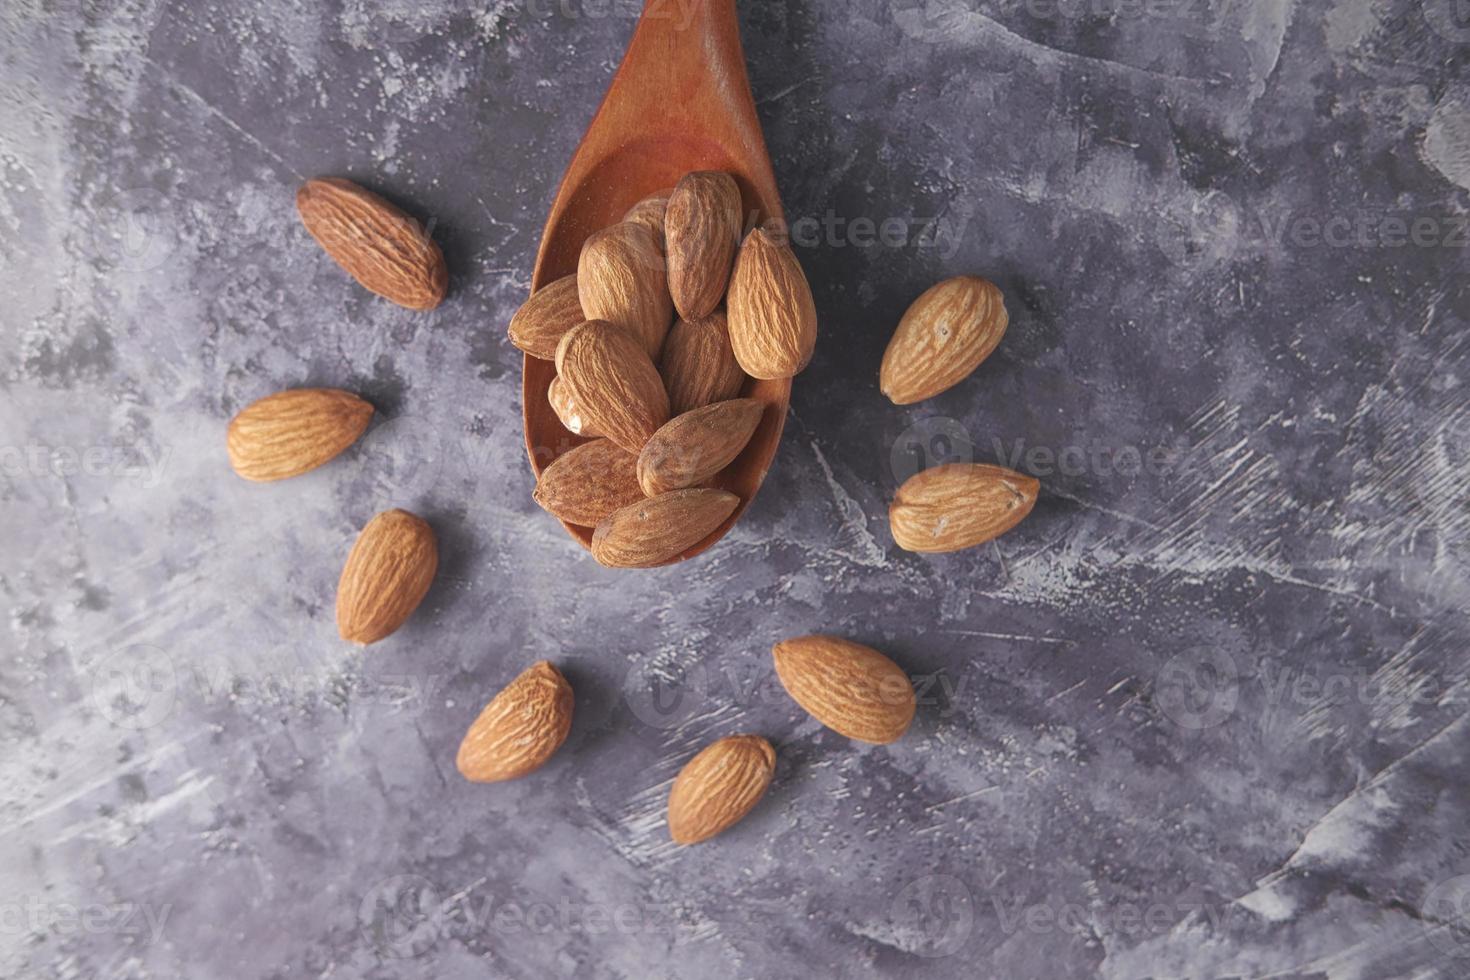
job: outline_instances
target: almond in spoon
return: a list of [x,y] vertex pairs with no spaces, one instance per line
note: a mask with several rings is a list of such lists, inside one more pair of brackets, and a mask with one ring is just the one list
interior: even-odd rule
[[746,446],[760,421],[765,405],[756,399],[745,398],[714,403],[673,418],[658,430],[644,446],[637,460],[637,478],[644,492],[651,497],[672,490],[695,486],[709,479],[729,465]]
[[540,506],[561,520],[594,528],[605,516],[620,508],[644,498],[636,472],[637,458],[606,439],[598,439],[572,449],[558,457],[542,472],[532,496]]
[[514,346],[532,356],[546,360],[552,360],[561,337],[569,330],[585,320],[578,296],[576,275],[569,275],[553,281],[535,292],[514,314],[508,326],[509,338]]
[[679,181],[668,201],[664,223],[670,296],[680,317],[687,320],[699,319],[712,313],[725,293],[741,229],[741,194],[730,174],[716,171],[700,171],[687,174]]
[[627,211],[622,220],[626,222],[643,225],[653,232],[661,250],[665,246],[664,225],[667,203],[673,191],[671,186],[644,198]]
[[664,257],[656,236],[644,224],[622,222],[592,234],[585,242],[579,258],[577,281],[581,307],[589,319],[604,320],[622,328],[639,341],[649,359],[656,359],[673,318],[673,309],[667,286]]
[[590,438],[600,437],[601,433],[584,416],[570,395],[567,386],[559,376],[553,378],[548,387],[547,396],[549,404],[565,428],[574,434]]
[[677,320],[665,340],[659,367],[670,398],[671,412],[676,415],[716,402],[736,398],[747,377],[735,359],[730,343],[726,313],[718,309],[709,316],[695,321]]
[[713,489],[686,489],[673,491],[627,505],[611,513],[596,526],[591,547],[594,557],[599,563],[611,567],[653,567],[668,563],[709,535],[726,520],[739,504],[739,496],[728,491]]
[[637,340],[624,330],[606,321],[592,320],[577,326],[565,334],[555,354],[557,370],[567,395],[580,411],[580,418],[627,451],[636,454],[669,416],[668,398],[657,370]]
[[766,228],[756,228],[748,235],[737,255],[726,300],[731,344],[738,363],[749,376],[762,379],[790,378],[804,369],[812,356],[817,334],[816,313],[810,288],[792,249]]

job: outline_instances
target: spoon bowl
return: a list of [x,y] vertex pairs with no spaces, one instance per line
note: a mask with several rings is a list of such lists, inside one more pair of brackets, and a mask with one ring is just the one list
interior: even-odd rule
[[[648,0],[621,64],[563,178],[543,233],[532,280],[532,292],[575,271],[584,240],[594,232],[615,223],[639,200],[673,185],[690,170],[720,170],[732,175],[740,189],[746,227],[784,215],[750,91],[738,31],[734,0],[688,0],[680,4]],[[741,455],[716,477],[711,485],[737,493],[741,501],[731,516],[707,537],[669,561],[691,558],[719,540],[740,517],[759,489],[777,448],[789,401],[790,380],[747,380],[740,396],[758,399],[767,406],[760,423]],[[526,355],[523,364],[523,417],[527,449],[537,477],[557,457],[587,440],[565,429],[548,402],[547,389],[556,372],[554,363]],[[575,539],[589,549],[594,529],[561,522]]]

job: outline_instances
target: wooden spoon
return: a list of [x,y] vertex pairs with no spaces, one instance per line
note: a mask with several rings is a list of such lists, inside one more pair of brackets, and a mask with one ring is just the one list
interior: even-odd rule
[[[689,170],[722,170],[734,176],[741,190],[746,220],[782,219],[782,209],[745,70],[734,0],[648,0],[621,65],[565,173],[545,227],[533,275],[532,292],[575,271],[583,242],[591,233],[616,222],[638,200],[673,185]],[[689,559],[718,541],[739,518],[761,485],[778,445],[789,401],[790,379],[748,381],[741,395],[762,400],[768,407],[743,453],[714,480],[714,485],[739,494],[740,502],[733,514],[710,535],[671,561]],[[587,440],[566,431],[549,404],[546,391],[555,373],[554,363],[526,355],[523,368],[523,411],[526,442],[532,466],[537,475],[559,455]],[[562,522],[571,535],[589,548],[592,529]]]

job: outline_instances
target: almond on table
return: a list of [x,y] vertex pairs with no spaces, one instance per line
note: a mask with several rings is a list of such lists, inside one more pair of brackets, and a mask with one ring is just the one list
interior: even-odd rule
[[996,465],[955,463],[935,467],[916,474],[901,485],[889,509],[890,526],[895,542],[907,551],[939,553],[956,551],[990,541],[1015,527],[1029,514],[1036,501],[1041,486],[1035,478]]
[[979,277],[963,276],[944,280],[925,291],[905,312],[883,356],[880,372],[880,390],[897,405],[911,404],[935,396],[964,380],[992,353],[1002,338],[1008,325],[1008,315],[999,288]]
[[447,288],[447,270],[441,250],[416,220],[383,198],[350,181],[340,178],[318,178],[303,183],[296,195],[296,208],[305,227],[331,258],[365,288],[406,308],[426,311],[440,305]]
[[893,743],[907,731],[917,708],[911,680],[892,660],[870,647],[835,636],[811,635],[781,641],[772,648],[777,676],[793,700],[825,726],[852,739],[877,744]]
[[678,844],[688,845],[705,841],[728,829],[748,814],[766,793],[775,770],[775,751],[766,739],[753,735],[736,735],[719,739],[696,754],[681,770],[670,792],[667,819],[671,838]]
[[474,782],[496,782],[523,777],[544,765],[566,740],[570,730],[574,704],[573,690],[566,679],[550,662],[543,660],[531,665],[497,694],[482,711],[464,736],[456,757],[456,767],[465,778]]
[[339,632],[343,639],[362,645],[370,644],[391,635],[409,618],[425,597],[437,571],[438,557],[436,537],[426,521],[404,510],[392,509],[378,514],[363,528],[348,556],[338,586],[336,615]]
[[241,410],[227,426],[227,449],[233,470],[243,478],[261,483],[297,476],[323,465],[350,447],[366,429],[374,412],[372,405],[347,391],[322,388],[302,388],[282,391],[263,397]]

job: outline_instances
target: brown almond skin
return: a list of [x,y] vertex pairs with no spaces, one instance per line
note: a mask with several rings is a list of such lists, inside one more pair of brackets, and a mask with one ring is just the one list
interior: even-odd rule
[[753,229],[737,254],[726,301],[730,338],[734,355],[745,373],[758,379],[780,379],[792,377],[806,367],[813,353],[817,334],[816,312],[810,288],[792,249],[765,227]]
[[514,314],[508,326],[508,336],[513,345],[527,354],[545,360],[553,360],[558,342],[566,332],[586,319],[579,300],[576,275],[569,275],[553,281],[535,292]]
[[585,241],[579,259],[577,278],[580,302],[587,319],[607,321],[620,327],[639,340],[650,359],[657,359],[673,317],[673,307],[668,291],[662,249],[653,232],[642,223],[621,222],[593,234]]
[[562,424],[569,432],[588,438],[599,438],[603,434],[585,418],[568,391],[567,387],[560,377],[554,377],[548,386],[547,397],[550,405]]
[[466,733],[457,753],[456,766],[467,781],[487,783],[523,777],[544,765],[566,740],[571,726],[575,694],[566,679],[550,662],[542,660],[527,668],[489,702]]
[[659,429],[644,446],[637,460],[637,479],[645,494],[651,497],[669,491],[698,485],[713,477],[731,463],[746,446],[763,416],[765,405],[759,400],[746,398],[715,403],[675,417]]
[[653,567],[671,562],[682,553],[700,542],[722,524],[739,505],[739,496],[728,491],[713,489],[684,489],[671,492],[630,504],[611,513],[598,524],[594,532],[591,549],[595,559],[607,567]]
[[1031,512],[1041,487],[1037,479],[996,465],[955,463],[935,467],[916,474],[901,485],[889,510],[890,526],[896,544],[907,551],[928,553],[952,552],[988,542],[1013,528]]
[[653,232],[661,251],[665,246],[664,225],[667,203],[674,189],[670,186],[644,198],[631,207],[621,219],[625,222],[643,225]]
[[607,515],[620,508],[643,498],[637,474],[638,459],[607,439],[598,439],[572,449],[555,459],[540,475],[532,497],[540,506],[563,521],[593,528]]
[[898,740],[907,730],[917,709],[911,679],[894,662],[871,647],[830,635],[812,635],[789,639],[776,644],[772,651],[779,680],[793,699],[822,724],[847,737],[872,744],[886,744]]
[[668,824],[671,838],[680,845],[690,845],[707,840],[728,829],[748,814],[766,793],[774,773],[776,752],[766,739],[753,735],[736,735],[719,739],[696,754],[683,768],[673,784],[668,801]]
[[742,202],[738,185],[729,174],[716,171],[699,171],[686,174],[676,186],[668,201],[664,220],[669,290],[675,308],[682,319],[696,320],[712,314],[726,292],[736,249],[740,239]]
[[277,392],[253,402],[238,413],[227,427],[227,449],[232,468],[240,477],[257,482],[270,482],[303,474],[330,461],[353,444],[366,429],[373,415],[373,406],[347,391],[324,388],[302,388]]
[[555,355],[556,366],[567,395],[581,411],[582,416],[593,428],[635,455],[669,416],[668,397],[656,368],[639,343],[625,331],[606,321],[593,320],[575,327],[564,336]]
[[745,384],[746,376],[736,360],[730,344],[727,319],[724,310],[717,310],[709,316],[695,321],[677,320],[665,340],[659,367],[671,402],[671,413],[676,415],[716,402],[736,398]]
[[907,405],[935,396],[964,380],[992,353],[1006,332],[1008,316],[1000,289],[980,277],[964,276],[945,280],[924,291],[905,312],[885,352],[880,369],[880,390],[896,405]]
[[303,224],[328,255],[365,288],[401,306],[420,311],[439,306],[447,290],[447,268],[440,248],[425,232],[419,222],[383,198],[350,181],[340,178],[320,178],[307,181],[297,190],[296,205]]
[[339,583],[336,610],[339,633],[343,639],[362,645],[374,643],[392,634],[405,622],[423,600],[435,576],[438,561],[436,537],[427,522],[404,510],[392,509],[378,514],[364,527],[347,558]]

